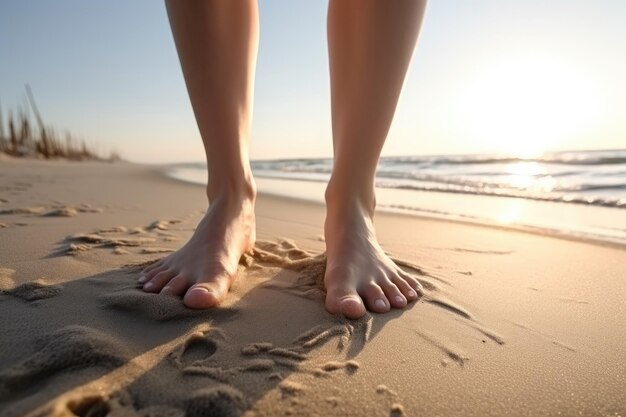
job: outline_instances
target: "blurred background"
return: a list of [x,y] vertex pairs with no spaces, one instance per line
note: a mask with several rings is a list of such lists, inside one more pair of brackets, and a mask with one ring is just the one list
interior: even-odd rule
[[[480,0],[469,2],[441,0],[429,2],[426,17],[384,155],[408,155],[504,153],[527,157],[551,150],[609,149],[624,148],[626,143],[626,2],[618,0],[584,1],[510,1]],[[126,160],[148,162],[201,161],[204,155],[185,89],[163,2],[151,0],[82,2],[77,0],[3,0],[0,5],[0,102],[5,110],[25,104],[24,84],[29,82],[45,120],[119,151]],[[260,0],[261,30],[256,87],[252,158],[331,157],[328,63],[326,48],[326,1]]]

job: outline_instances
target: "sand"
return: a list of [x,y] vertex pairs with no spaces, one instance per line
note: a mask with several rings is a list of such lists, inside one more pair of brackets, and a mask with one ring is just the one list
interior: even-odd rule
[[221,308],[204,311],[187,310],[178,298],[142,293],[135,285],[138,270],[174,250],[187,239],[207,206],[202,187],[166,178],[159,167],[120,163],[26,161],[4,158],[0,168],[0,416],[312,416],[459,416],[626,415],[626,251],[621,247],[438,219],[378,213],[376,221],[380,243],[406,271],[416,276],[425,287],[425,298],[405,309],[352,321],[328,314],[323,307],[324,242],[322,238],[323,206],[313,203],[263,195],[259,197],[257,212],[259,241],[256,249],[242,258],[238,279]]

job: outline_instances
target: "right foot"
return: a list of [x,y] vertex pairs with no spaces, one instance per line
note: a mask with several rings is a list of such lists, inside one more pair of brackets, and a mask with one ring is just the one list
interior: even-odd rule
[[192,237],[182,248],[143,270],[138,282],[146,292],[180,296],[184,294],[183,301],[187,307],[199,309],[209,308],[219,304],[229,290],[235,278],[240,258],[244,252],[251,250],[254,246],[255,237],[254,192],[250,196],[240,197],[218,198],[211,202],[209,209],[198,225]]

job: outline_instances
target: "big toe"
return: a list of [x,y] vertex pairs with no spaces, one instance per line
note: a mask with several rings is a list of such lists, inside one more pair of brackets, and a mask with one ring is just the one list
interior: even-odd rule
[[346,317],[352,319],[357,319],[361,317],[365,314],[366,310],[360,297],[356,296],[350,296],[343,298],[340,302],[340,312]]
[[350,319],[357,319],[361,317],[365,314],[366,310],[360,297],[356,291],[346,288],[342,289],[339,288],[328,291],[326,298],[326,307],[329,312],[333,314],[341,314]]
[[203,283],[194,285],[188,289],[183,299],[183,302],[187,307],[195,309],[205,309],[213,307],[219,304],[225,295],[226,291],[214,283]]

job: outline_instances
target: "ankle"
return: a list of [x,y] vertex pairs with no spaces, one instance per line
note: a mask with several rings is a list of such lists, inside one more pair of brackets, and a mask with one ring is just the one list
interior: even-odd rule
[[256,184],[251,173],[238,176],[225,176],[222,178],[209,178],[207,189],[207,194],[210,204],[217,202],[232,203],[239,204],[245,201],[255,202],[257,191]]
[[374,188],[373,184],[367,184],[359,186],[351,181],[340,181],[332,177],[327,186],[325,193],[325,197],[327,212],[327,218],[361,217],[373,220],[376,203]]

